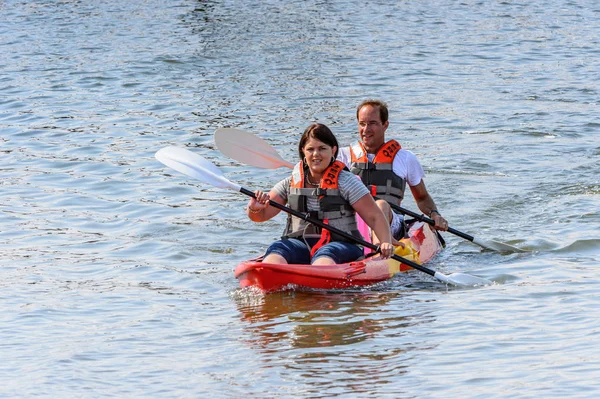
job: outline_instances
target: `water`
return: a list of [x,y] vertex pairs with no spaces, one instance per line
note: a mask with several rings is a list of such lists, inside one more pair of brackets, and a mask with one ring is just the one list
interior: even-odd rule
[[[129,2],[8,1],[0,2],[0,142],[2,150],[0,204],[0,357],[0,396],[7,397],[315,398],[320,397],[589,398],[598,396],[600,286],[595,268],[600,260],[600,146],[598,5],[594,1],[380,2],[366,4],[354,1],[252,2],[186,0]],[[289,172],[246,167],[222,156],[214,147],[213,130],[224,126],[252,131],[272,144],[286,160],[295,161],[297,136],[314,120],[328,124],[345,145],[356,137],[354,114],[357,103],[367,97],[383,98],[391,107],[389,134],[418,155],[427,172],[426,185],[452,227],[484,239],[503,241],[529,251],[522,254],[496,254],[447,234],[448,249],[428,265],[444,273],[463,272],[494,280],[495,286],[467,289],[448,287],[417,271],[369,289],[344,292],[289,292],[266,295],[238,289],[232,271],[237,263],[260,253],[283,230],[283,216],[262,224],[248,223],[243,211],[247,199],[238,193],[202,185],[161,165],[152,156],[166,145],[184,146],[217,164],[229,179],[250,189],[267,189]],[[410,194],[403,205],[415,210]]]

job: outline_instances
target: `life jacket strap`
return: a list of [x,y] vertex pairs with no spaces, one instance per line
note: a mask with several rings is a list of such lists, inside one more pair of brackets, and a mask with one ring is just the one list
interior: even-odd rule
[[[321,247],[327,244],[331,241],[331,235],[330,231],[326,229],[322,229],[321,234],[321,236],[318,242],[312,247],[311,252],[311,258],[312,258],[317,250]],[[323,223],[328,224],[328,220],[324,218]]]

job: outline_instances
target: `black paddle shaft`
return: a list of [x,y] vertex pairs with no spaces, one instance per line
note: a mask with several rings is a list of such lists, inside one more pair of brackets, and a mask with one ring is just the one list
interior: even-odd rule
[[[286,206],[271,200],[269,200],[269,205],[320,227],[364,246],[379,252],[379,247],[375,245],[329,225],[317,219],[312,218],[307,214],[301,213]],[[391,258],[404,264],[435,277],[436,272],[425,267],[419,264],[392,253]],[[257,199],[254,193],[242,187],[241,186],[240,192],[251,197]]]
[[[429,224],[434,227],[435,222],[431,219],[421,214],[416,213],[404,208],[394,204],[388,203],[392,208],[406,215],[413,217],[418,220]],[[473,243],[474,237],[467,234],[454,229],[450,227],[448,227],[447,231],[460,237],[469,240]],[[378,199],[377,196],[373,198]]]

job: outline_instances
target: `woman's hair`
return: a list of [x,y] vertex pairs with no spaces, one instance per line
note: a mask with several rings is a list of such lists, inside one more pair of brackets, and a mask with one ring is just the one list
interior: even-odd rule
[[299,156],[302,161],[304,157],[303,148],[308,140],[312,138],[316,139],[332,147],[337,147],[333,156],[336,159],[339,150],[339,146],[338,142],[336,138],[330,129],[325,125],[319,123],[315,123],[307,127],[302,136],[299,142],[298,146]]

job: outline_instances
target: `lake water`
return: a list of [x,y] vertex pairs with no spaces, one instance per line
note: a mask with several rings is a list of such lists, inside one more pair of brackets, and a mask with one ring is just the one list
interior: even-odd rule
[[[600,394],[600,186],[600,35],[600,5],[593,0],[507,1],[262,1],[17,1],[0,1],[0,359],[0,397],[11,398],[274,398],[595,398]],[[493,253],[446,233],[447,249],[427,266],[445,273],[463,272],[491,279],[495,285],[477,288],[448,287],[416,271],[368,289],[340,292],[296,291],[266,295],[239,289],[232,270],[237,263],[261,253],[283,230],[284,215],[262,224],[250,223],[244,213],[247,196],[205,185],[169,169],[155,160],[154,153],[167,145],[183,146],[210,159],[233,181],[249,189],[267,190],[290,171],[246,167],[218,153],[212,135],[218,127],[241,128],[266,139],[287,160],[295,162],[297,137],[314,120],[329,125],[344,146],[356,138],[355,107],[362,99],[375,97],[387,101],[391,110],[389,135],[417,154],[427,172],[426,185],[452,227],[480,238],[510,243],[528,252],[511,254]],[[409,194],[403,206],[417,210]]]

